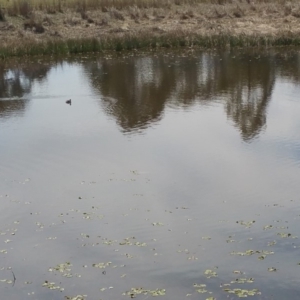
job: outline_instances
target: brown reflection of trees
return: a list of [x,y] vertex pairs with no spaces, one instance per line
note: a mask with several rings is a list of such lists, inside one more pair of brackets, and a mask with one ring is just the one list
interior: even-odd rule
[[242,137],[245,141],[249,141],[259,134],[266,124],[266,111],[268,103],[270,99],[275,82],[275,61],[273,56],[269,55],[263,58],[251,55],[245,55],[234,58],[224,57],[224,61],[227,65],[223,67],[224,72],[224,76],[219,77],[226,97],[226,104],[225,104],[227,116],[232,120],[241,133]]
[[50,66],[38,63],[19,64],[15,62],[10,64],[8,63],[4,63],[0,64],[0,117],[8,117],[17,114],[23,113],[27,105],[28,101],[25,99],[26,95],[30,93],[32,87],[32,83],[36,80],[40,81],[45,79],[47,74],[50,69]]
[[125,61],[121,59],[112,61],[102,61],[99,65],[91,64],[87,66],[91,78],[92,84],[102,95],[102,102],[107,112],[115,117],[117,121],[124,131],[130,131],[147,127],[148,123],[159,119],[164,109],[165,103],[173,90],[176,79],[176,75],[171,69],[162,67],[161,61],[163,58],[155,60],[148,58],[136,58]]
[[[203,53],[186,56],[160,54],[153,56],[118,58],[111,60],[99,59],[95,62],[90,62],[85,65],[86,72],[90,78],[92,85],[101,98],[101,104],[108,114],[112,115],[125,132],[130,132],[146,128],[162,117],[166,104],[175,107],[188,107],[195,104],[209,105],[217,101],[224,103],[226,115],[233,123],[235,127],[239,130],[244,141],[250,141],[257,136],[266,125],[267,108],[271,97],[275,82],[276,74],[288,74],[297,81],[299,77],[300,64],[296,66],[282,54],[262,51],[258,52],[241,52]],[[294,70],[285,72],[286,68],[291,68]]]

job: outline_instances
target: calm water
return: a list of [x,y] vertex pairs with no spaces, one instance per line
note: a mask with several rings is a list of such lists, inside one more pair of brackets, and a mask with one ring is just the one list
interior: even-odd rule
[[[1,299],[69,299],[82,294],[86,300],[151,299],[156,288],[164,300],[201,299],[238,299],[239,288],[252,299],[299,299],[300,295],[300,232],[300,51],[272,51],[267,52],[154,53],[72,58],[0,63],[0,289]],[[135,289],[124,296],[132,288],[144,288],[145,295]],[[72,106],[64,103],[72,98]]]

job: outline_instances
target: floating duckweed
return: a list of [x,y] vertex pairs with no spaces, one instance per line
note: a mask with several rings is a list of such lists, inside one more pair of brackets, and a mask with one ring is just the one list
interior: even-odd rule
[[165,289],[161,289],[149,290],[142,288],[131,288],[130,291],[125,292],[121,295],[126,295],[132,298],[133,298],[137,297],[135,296],[140,294],[147,295],[149,295],[148,294],[154,297],[159,296],[164,296],[166,294],[166,290]]
[[213,271],[208,269],[208,271],[207,269],[204,273],[207,278],[216,277],[217,277],[217,273]]
[[292,236],[292,234],[290,233],[289,233],[280,232],[276,234],[278,235],[282,238],[286,238],[290,237],[294,239],[298,238],[296,237],[298,236]]
[[268,243],[268,246],[273,246],[277,243],[274,239],[274,241]]
[[65,296],[65,299],[68,300],[85,300],[87,296],[88,295],[78,295],[76,296]]
[[96,268],[105,268],[111,265],[113,263],[111,262],[106,262],[108,263],[103,263],[93,264],[92,266]]
[[251,225],[255,223],[255,220],[251,221],[247,221],[249,222],[243,221],[239,221],[235,222],[246,227],[247,228],[251,227]]
[[1,279],[0,282],[6,283],[10,284],[14,282],[13,281],[8,279]]
[[239,297],[244,297],[253,296],[261,294],[258,289],[247,290],[245,289],[232,289],[227,288],[223,289],[225,292],[237,295]]
[[60,290],[61,292],[65,289],[60,287],[60,286],[57,285],[57,287],[54,282],[51,282],[45,281],[42,286],[45,287],[46,287],[52,290]]
[[249,249],[251,250],[248,250],[244,252],[238,252],[234,251],[229,254],[233,255],[237,255],[244,256],[248,255],[249,256],[255,254],[253,253],[257,253],[256,251]]
[[273,225],[267,225],[262,228],[265,230],[273,228]]
[[164,226],[164,224],[160,222],[155,222],[151,224],[154,226]]
[[272,267],[268,268],[268,271],[271,272],[276,272],[278,270],[276,268]]
[[244,273],[238,270],[234,270],[233,273],[236,274],[242,274]]
[[144,247],[148,245],[146,243],[136,242],[130,241],[133,239],[135,239],[135,237],[130,237],[132,238],[125,238],[121,243],[120,241],[119,245],[130,245],[130,246],[134,245],[140,247]]
[[197,289],[197,292],[200,293],[207,293],[208,291],[204,288],[200,288],[202,289]]
[[67,271],[71,271],[71,268],[69,268],[73,265],[69,262],[64,263],[60,264],[59,263],[56,267],[52,268],[49,268],[50,273],[51,272],[55,270],[60,272],[63,273]]
[[115,242],[117,241],[113,240],[105,240],[104,239],[103,244],[110,245],[111,245]]
[[244,252],[238,252],[234,251],[229,254],[233,255],[248,256],[250,256],[254,254],[262,254],[259,259],[265,259],[261,257],[264,256],[274,254],[274,252],[273,251],[261,250],[262,251],[256,250],[250,250],[252,249],[248,250]]
[[206,289],[206,284],[194,284],[193,286],[198,289],[196,291],[199,293],[206,293],[209,291],[207,290]]
[[229,243],[235,242],[235,240],[233,239],[227,239],[226,242]]
[[254,281],[254,279],[252,278],[238,278],[235,280],[230,282],[233,283],[237,283],[241,284],[248,283],[253,283]]
[[206,284],[194,284],[193,286],[196,288],[205,288],[206,286]]

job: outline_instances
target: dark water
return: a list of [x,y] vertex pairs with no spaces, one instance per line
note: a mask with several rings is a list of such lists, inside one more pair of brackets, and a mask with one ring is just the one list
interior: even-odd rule
[[[0,286],[1,299],[74,299],[111,300],[135,298],[145,300],[151,297],[157,288],[161,299],[238,299],[242,294],[251,299],[300,299],[300,243],[298,238],[300,223],[300,52],[296,50],[254,52],[166,53],[115,55],[13,62],[0,63]],[[132,288],[143,288],[145,293],[139,295],[136,291],[123,295]],[[72,98],[71,106],[64,102]],[[50,289],[52,281],[57,289]]]

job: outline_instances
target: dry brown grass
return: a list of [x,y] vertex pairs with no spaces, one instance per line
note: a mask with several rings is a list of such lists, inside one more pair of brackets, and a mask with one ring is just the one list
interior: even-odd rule
[[235,14],[241,16],[243,15],[240,9],[239,5],[248,5],[252,10],[256,10],[256,6],[263,4],[285,5],[286,14],[290,14],[292,12],[293,6],[300,2],[297,0],[0,0],[0,7],[4,8],[7,12],[9,14],[13,16],[20,15],[27,17],[33,9],[35,10],[46,11],[50,14],[58,12],[62,12],[67,9],[72,9],[75,11],[83,11],[97,9],[102,9],[104,12],[110,8],[123,9],[130,7],[147,8],[168,8],[173,5],[179,6],[205,4],[221,6],[228,5],[235,5],[237,9],[236,9]]
[[[66,51],[90,51],[87,49],[129,49],[161,45],[168,46],[191,46],[199,44],[210,47],[221,45],[241,46],[252,46],[264,44],[261,40],[265,37],[272,42],[266,42],[267,45],[282,45],[294,43],[300,35],[300,2],[279,0],[270,1],[250,0],[148,0],[0,0],[8,4],[2,11],[2,15],[5,21],[0,23],[0,49],[17,49],[26,43],[28,47],[27,53],[35,53],[30,47],[31,43],[37,49],[39,45],[52,45],[53,52]],[[86,47],[82,46],[83,37],[92,46]],[[16,55],[24,52],[17,50],[10,50]],[[79,41],[77,47],[68,41]],[[43,53],[40,49],[35,52]],[[105,39],[106,43],[100,42]],[[220,39],[218,43],[216,36]]]
[[0,22],[4,22],[6,20],[4,10],[3,11],[0,7]]

